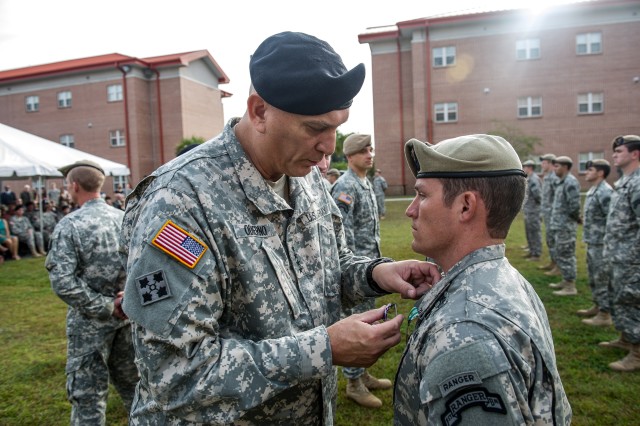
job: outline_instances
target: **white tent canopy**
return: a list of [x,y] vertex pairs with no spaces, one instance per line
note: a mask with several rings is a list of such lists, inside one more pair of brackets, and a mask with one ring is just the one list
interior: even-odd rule
[[107,175],[126,176],[131,174],[127,166],[75,149],[66,147],[60,144],[0,123],[0,179],[17,179],[33,177],[63,177],[57,169],[80,160],[91,160],[99,164]]

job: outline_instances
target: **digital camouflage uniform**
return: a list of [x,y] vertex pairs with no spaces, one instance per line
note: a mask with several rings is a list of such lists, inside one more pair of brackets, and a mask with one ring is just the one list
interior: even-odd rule
[[541,210],[542,188],[541,181],[537,174],[534,172],[527,177],[527,188],[526,197],[523,208],[526,235],[529,251],[530,256],[540,257],[542,251],[541,232]]
[[11,234],[18,237],[19,241],[27,245],[31,253],[38,252],[44,252],[44,244],[41,232],[35,230],[29,219],[26,215],[20,216],[15,215],[10,218],[9,223]]
[[[56,214],[52,211],[42,211],[42,233],[44,248],[48,249],[51,236],[56,225],[58,220]],[[40,223],[40,212],[36,210],[29,217],[30,220],[35,230],[40,231],[41,228]]]
[[381,217],[385,216],[386,212],[385,205],[385,192],[388,187],[386,180],[383,176],[378,175],[373,178],[373,189],[375,196],[378,209],[378,216]]
[[577,273],[576,251],[577,226],[580,219],[580,185],[576,178],[569,172],[564,178],[557,180],[554,190],[554,197],[550,225],[554,239],[555,261],[562,274],[564,280],[569,281],[575,281]]
[[[380,258],[380,233],[378,212],[376,196],[368,179],[360,179],[352,169],[348,169],[334,184],[331,193],[341,213],[347,245],[355,254],[372,258]],[[355,313],[361,313],[375,308],[375,299],[370,299],[344,312],[345,317]],[[343,367],[344,376],[351,379],[358,378],[364,374],[365,368]]]
[[555,251],[554,244],[555,240],[553,232],[551,228],[551,216],[553,204],[555,184],[558,179],[554,171],[549,171],[544,177],[542,183],[542,189],[541,208],[542,216],[545,227],[545,239],[551,260],[555,262]]
[[[231,119],[221,135],[166,164],[140,183],[128,199],[122,235],[124,248],[128,251],[128,277],[123,308],[134,324],[134,343],[141,376],[130,418],[131,425],[260,424],[332,424],[337,390],[337,377],[326,327],[340,319],[341,302],[358,303],[366,296],[381,296],[367,284],[366,271],[370,259],[354,256],[346,244],[339,210],[325,189],[317,167],[308,176],[289,178],[290,206],[274,192],[247,157],[232,130],[238,119]],[[174,244],[164,238],[172,231]]]
[[626,340],[635,345],[640,344],[640,168],[627,176],[624,176],[615,183],[606,226],[604,256],[612,263],[612,276],[610,288],[610,295],[612,316],[616,329],[622,333]]
[[588,278],[593,300],[600,310],[604,312],[610,312],[610,304],[608,288],[611,280],[611,264],[609,259],[604,257],[603,252],[604,236],[611,198],[613,190],[609,184],[603,180],[597,185],[590,188],[586,195],[584,206],[583,240],[587,245],[587,260]]
[[66,369],[68,398],[72,405],[71,425],[104,425],[109,381],[113,383],[120,395],[127,411],[131,405],[138,377],[134,359],[130,323],[113,316],[115,298],[118,292],[124,289],[125,273],[118,251],[120,231],[123,213],[109,206],[100,197],[84,203],[81,208],[64,217],[56,227],[52,236],[51,249],[46,260],[46,265],[53,290],[68,306],[66,332],[68,340]]
[[398,425],[522,425],[526,424],[547,425],[569,425],[573,416],[557,369],[551,332],[544,306],[533,288],[504,257],[505,247],[501,244],[478,249],[462,259],[416,304],[418,311],[414,331],[410,336],[397,373],[394,394],[394,423]]

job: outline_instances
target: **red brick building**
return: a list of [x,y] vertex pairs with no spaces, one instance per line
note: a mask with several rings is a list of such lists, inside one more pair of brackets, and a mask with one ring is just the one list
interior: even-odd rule
[[[206,50],[141,59],[117,54],[85,58],[0,72],[0,122],[62,144],[127,165],[131,171],[131,176],[110,178],[103,189],[109,194],[118,183],[124,187],[127,182],[134,186],[143,177],[167,161],[175,157],[175,149],[183,138],[200,137],[207,139],[213,137],[223,129],[224,121],[222,98],[229,95],[218,86],[229,82],[228,77]],[[22,188],[25,182],[11,184],[16,189]]]
[[[569,156],[575,161],[572,171],[587,188],[582,175],[586,161],[597,158],[611,159],[611,141],[619,134],[640,134],[640,2],[636,0],[599,0],[558,6],[537,14],[522,10],[487,11],[460,15],[437,16],[401,22],[388,27],[372,28],[359,35],[359,42],[369,44],[371,50],[376,162],[388,181],[390,194],[412,194],[414,179],[404,162],[403,145],[410,137],[433,143],[461,135],[490,132],[498,126],[516,129],[521,134],[540,138],[531,156],[537,160],[538,155],[549,152]],[[613,171],[609,180],[614,181],[617,175]]]

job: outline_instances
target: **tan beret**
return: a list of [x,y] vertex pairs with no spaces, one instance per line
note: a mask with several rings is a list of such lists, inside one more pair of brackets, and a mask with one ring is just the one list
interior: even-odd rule
[[327,171],[326,175],[329,175],[340,176],[340,173],[338,169],[332,168]]
[[553,160],[552,161],[553,164],[560,163],[558,164],[573,165],[573,162],[571,158],[567,156],[561,156],[557,157]]
[[74,163],[64,166],[58,169],[62,174],[66,177],[70,170],[74,169],[74,168],[82,166],[89,167],[96,169],[105,175],[105,173],[101,166],[95,162],[90,160],[79,160]]
[[613,149],[614,149],[619,146],[633,143],[636,144],[640,143],[640,137],[636,135],[628,135],[624,136],[619,136],[614,139],[612,143]]
[[596,160],[591,160],[587,161],[585,166],[586,166],[587,169],[593,166],[601,166],[610,167],[610,163],[606,160],[604,159],[594,159]]
[[544,160],[549,161],[553,161],[556,157],[554,154],[550,153],[540,156],[539,158],[542,162]]
[[525,166],[535,167],[535,162],[532,160],[528,160],[522,163],[523,168]]
[[449,178],[472,177],[486,177],[516,175],[526,176],[523,170],[519,157],[511,145],[501,137],[492,135],[476,134],[445,140],[434,145],[414,139],[409,140],[405,146],[405,154],[406,160],[415,178]]
[[360,151],[364,148],[371,145],[371,135],[361,134],[350,134],[345,140],[343,146],[343,153],[346,155],[350,155],[356,153]]

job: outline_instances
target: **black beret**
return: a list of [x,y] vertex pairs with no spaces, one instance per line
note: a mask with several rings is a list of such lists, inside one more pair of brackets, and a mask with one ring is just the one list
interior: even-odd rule
[[250,74],[253,87],[264,100],[277,108],[290,113],[304,115],[320,115],[336,110],[349,108],[354,98],[361,89],[365,76],[365,67],[362,63],[350,70],[346,68],[341,58],[328,43],[308,34],[296,32],[283,32],[269,37],[260,44],[252,56],[250,62]]

